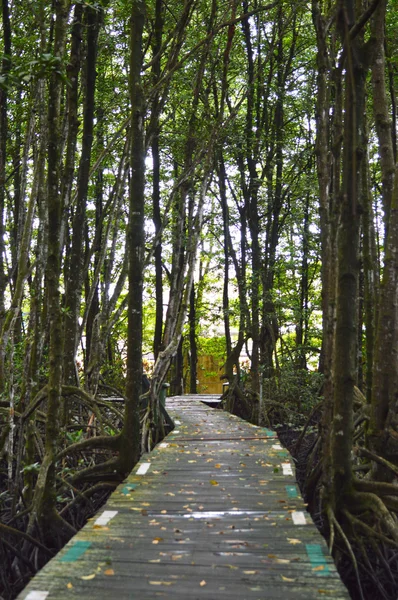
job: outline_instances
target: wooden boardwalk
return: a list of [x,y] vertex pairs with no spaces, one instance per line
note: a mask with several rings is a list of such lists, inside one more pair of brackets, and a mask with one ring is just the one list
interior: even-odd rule
[[125,482],[119,486],[96,516],[36,575],[18,598],[25,600],[65,599],[69,598],[119,600],[129,599],[238,600],[307,600],[322,598],[348,599],[349,595],[338,575],[325,543],[308,514],[295,482],[293,462],[288,452],[281,447],[274,432],[250,424],[198,401],[198,396],[167,398],[167,408],[177,427],[151,454],[144,456]]

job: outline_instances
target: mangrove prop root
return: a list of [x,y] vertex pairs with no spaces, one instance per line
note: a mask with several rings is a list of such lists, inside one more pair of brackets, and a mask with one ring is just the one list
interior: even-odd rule
[[0,523],[0,532],[9,535],[23,539],[26,541],[39,548],[44,552],[51,557],[54,556],[54,553],[44,545],[27,533],[21,531],[12,527]]

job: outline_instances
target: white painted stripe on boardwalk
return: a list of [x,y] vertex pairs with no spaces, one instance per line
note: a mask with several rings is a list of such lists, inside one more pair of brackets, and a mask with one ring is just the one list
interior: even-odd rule
[[306,525],[307,523],[305,515],[305,513],[301,511],[295,511],[291,514],[293,522],[296,525]]
[[45,600],[49,594],[49,592],[47,591],[32,591],[26,596],[25,600]]
[[95,526],[104,526],[108,524],[118,513],[118,511],[104,511],[102,514],[94,523]]
[[293,475],[293,472],[292,467],[290,463],[282,463],[282,468],[284,476],[285,475]]
[[151,465],[151,463],[142,463],[136,472],[137,475],[143,475],[147,473]]
[[281,450],[283,449],[281,445],[279,444],[274,444],[276,445],[272,445],[272,448],[276,450]]

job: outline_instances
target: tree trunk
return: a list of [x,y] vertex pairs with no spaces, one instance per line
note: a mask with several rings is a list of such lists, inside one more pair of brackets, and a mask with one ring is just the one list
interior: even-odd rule
[[[157,238],[154,257],[155,261],[155,276],[156,310],[155,323],[154,346],[154,355],[155,361],[161,349],[163,327],[163,280],[162,257],[162,243],[160,235],[162,224],[160,205],[160,162],[159,139],[160,132],[159,113],[159,95],[156,93],[153,103],[152,111],[153,115],[153,129],[152,148],[153,170],[153,220],[155,228],[155,234]],[[153,48],[153,53],[155,57],[153,68],[154,85],[158,84],[161,74],[161,58],[160,53],[162,41],[163,23],[163,4],[162,0],[156,0],[155,15],[155,38]]]
[[196,329],[197,323],[195,291],[195,286],[193,283],[190,298],[189,323],[190,356],[189,362],[190,370],[190,394],[197,394],[197,364],[198,360],[197,341]]
[[143,55],[143,36],[146,8],[144,0],[133,0],[131,8],[130,52],[130,91],[132,120],[131,121],[131,166],[128,243],[129,263],[128,335],[127,348],[126,401],[120,458],[122,471],[127,474],[138,460],[140,453],[140,431],[139,406],[142,387],[142,325],[144,246],[145,171],[144,118],[145,108],[141,74]]
[[343,507],[345,498],[352,490],[352,474],[351,457],[353,441],[353,423],[354,389],[357,377],[356,369],[358,346],[358,307],[360,218],[358,208],[361,197],[361,162],[364,150],[365,81],[366,73],[364,48],[359,39],[350,39],[349,32],[355,21],[355,9],[353,0],[347,0],[341,8],[338,16],[346,57],[343,153],[341,211],[338,238],[338,260],[336,326],[333,369],[334,382],[334,406],[331,444],[333,477],[333,507],[338,510]]
[[[58,445],[62,374],[63,343],[60,298],[61,252],[60,241],[62,205],[59,191],[60,179],[60,163],[61,129],[60,109],[63,81],[58,72],[54,71],[50,75],[48,103],[48,161],[47,190],[49,229],[48,234],[48,253],[46,271],[50,341],[49,350],[49,369],[47,407],[45,431],[45,453],[37,480],[29,522],[29,531],[33,529],[37,522],[43,531],[48,531],[56,520],[55,469],[54,462]],[[56,19],[55,24],[54,55],[62,61],[64,57],[69,3],[65,0],[57,0],[55,10]]]
[[84,278],[83,269],[83,263],[84,257],[83,248],[86,213],[87,194],[88,190],[94,122],[94,106],[96,74],[97,41],[100,22],[100,14],[97,9],[87,6],[85,10],[87,38],[87,47],[85,77],[85,89],[82,146],[77,183],[77,199],[73,222],[73,230],[69,272],[66,282],[65,307],[65,338],[64,361],[64,380],[67,385],[79,385],[75,360],[79,341],[79,322],[82,287]]
[[[7,85],[2,85],[0,89],[0,333],[2,329],[5,317],[5,295],[8,279],[6,273],[5,262],[6,258],[5,249],[5,241],[4,216],[6,193],[5,195],[6,172],[7,150],[8,114],[8,102]],[[2,61],[1,74],[6,84],[11,66],[11,29],[8,0],[2,0],[3,57]],[[0,395],[4,390],[6,379],[4,369],[4,364],[6,349],[0,339]]]
[[375,47],[371,69],[372,77],[373,103],[373,109],[375,122],[379,145],[379,151],[382,180],[382,196],[385,219],[386,233],[388,230],[389,216],[394,188],[395,168],[395,162],[392,133],[392,125],[390,116],[389,103],[387,97],[386,72],[385,41],[385,20],[387,0],[381,0],[378,7],[375,12],[371,21],[371,32],[375,42]]

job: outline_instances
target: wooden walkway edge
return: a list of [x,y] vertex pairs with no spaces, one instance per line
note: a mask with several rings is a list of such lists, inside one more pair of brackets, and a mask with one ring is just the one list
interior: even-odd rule
[[296,484],[292,457],[280,445],[274,432],[251,424],[200,402],[200,395],[167,398],[167,409],[176,424],[174,431],[137,465],[125,482],[119,486],[96,516],[37,574],[18,597],[22,600],[60,600],[72,598],[118,600],[130,599],[233,600],[309,600],[321,598],[346,599],[350,597],[340,579],[326,545],[308,514]]

